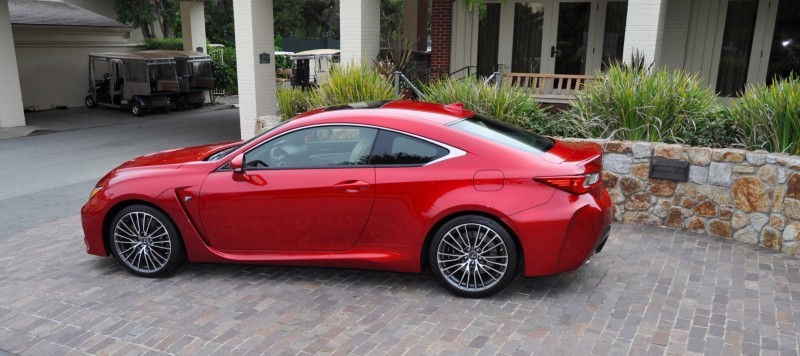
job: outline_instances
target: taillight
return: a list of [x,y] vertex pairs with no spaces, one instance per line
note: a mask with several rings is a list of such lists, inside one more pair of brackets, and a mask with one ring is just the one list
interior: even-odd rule
[[586,173],[578,175],[539,177],[535,177],[534,181],[551,186],[558,189],[577,195],[588,193],[591,188],[600,183],[600,173],[602,169],[602,162],[601,157],[590,162],[585,165]]

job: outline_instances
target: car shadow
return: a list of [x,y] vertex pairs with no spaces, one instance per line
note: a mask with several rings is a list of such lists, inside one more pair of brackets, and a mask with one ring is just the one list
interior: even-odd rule
[[[179,285],[184,282],[198,283],[212,285],[228,284],[235,285],[253,285],[259,283],[268,283],[271,288],[304,288],[311,290],[318,288],[351,290],[355,294],[363,293],[414,294],[429,297],[455,297],[437,283],[427,267],[421,274],[335,268],[233,264],[187,263],[172,274],[152,281],[168,279],[170,284]],[[585,286],[586,281],[600,281],[592,275],[604,274],[605,266],[589,264],[577,270],[547,277],[522,277],[521,274],[508,286],[490,299],[507,301],[540,300],[546,298],[559,298],[584,292],[587,288],[594,289],[595,285]],[[113,258],[94,259],[94,266],[97,272],[108,278],[128,278],[149,280],[131,274]]]

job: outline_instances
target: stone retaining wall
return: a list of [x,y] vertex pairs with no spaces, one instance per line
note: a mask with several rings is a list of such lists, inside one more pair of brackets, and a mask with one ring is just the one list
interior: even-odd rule
[[[800,238],[800,157],[757,151],[730,149],[714,149],[657,143],[597,140],[587,140],[601,144],[605,149],[603,179],[614,204],[614,218],[621,222],[662,226],[713,235],[759,245],[793,255],[797,255]],[[651,157],[662,157],[690,162],[689,182],[679,182],[649,178]]]

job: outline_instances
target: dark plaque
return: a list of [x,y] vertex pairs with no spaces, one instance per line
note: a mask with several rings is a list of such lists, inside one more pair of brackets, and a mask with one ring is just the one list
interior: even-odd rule
[[259,53],[259,58],[260,64],[269,64],[270,62],[270,55],[267,53],[261,53],[260,55]]
[[689,173],[689,167],[690,165],[688,161],[684,161],[664,158],[654,157],[651,161],[651,167],[649,175],[650,178],[684,182],[688,181]]

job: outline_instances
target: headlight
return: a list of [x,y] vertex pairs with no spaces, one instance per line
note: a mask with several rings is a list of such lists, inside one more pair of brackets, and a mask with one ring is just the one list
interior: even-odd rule
[[92,190],[90,194],[89,200],[90,199],[92,198],[103,189],[103,186],[95,186]]

